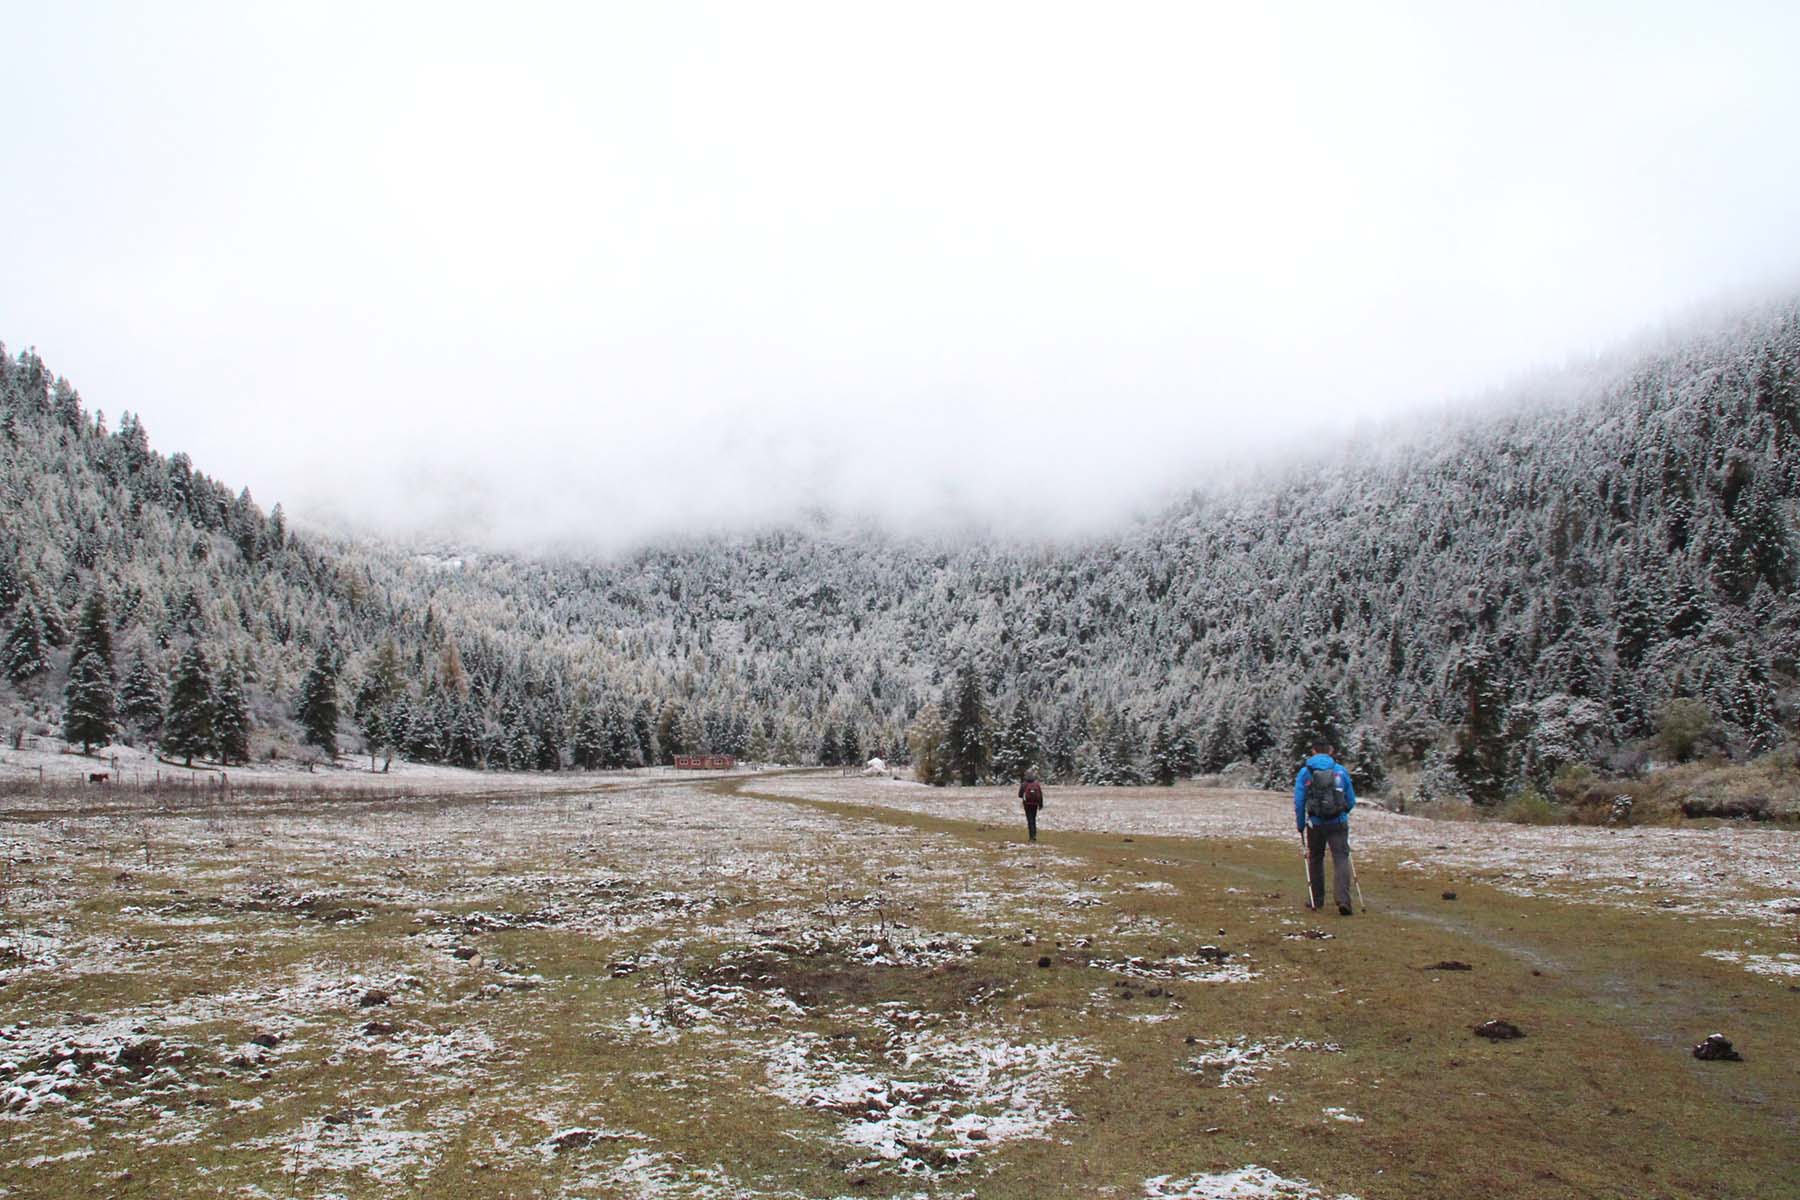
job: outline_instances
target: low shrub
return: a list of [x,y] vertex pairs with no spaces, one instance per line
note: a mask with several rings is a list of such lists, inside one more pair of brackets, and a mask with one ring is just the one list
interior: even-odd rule
[[1508,797],[1495,813],[1498,819],[1515,823],[1535,825],[1550,825],[1567,823],[1567,815],[1563,809],[1533,787]]

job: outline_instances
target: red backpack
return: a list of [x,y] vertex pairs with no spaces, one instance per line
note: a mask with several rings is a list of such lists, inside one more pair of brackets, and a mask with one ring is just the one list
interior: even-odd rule
[[1025,783],[1024,796],[1024,803],[1028,806],[1036,808],[1043,806],[1043,794],[1041,786],[1038,781],[1032,780]]

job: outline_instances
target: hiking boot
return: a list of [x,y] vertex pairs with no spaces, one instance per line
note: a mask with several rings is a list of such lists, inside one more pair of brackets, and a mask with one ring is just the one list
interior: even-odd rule
[[1340,916],[1348,916],[1352,915],[1352,908],[1348,905],[1338,905],[1338,912]]

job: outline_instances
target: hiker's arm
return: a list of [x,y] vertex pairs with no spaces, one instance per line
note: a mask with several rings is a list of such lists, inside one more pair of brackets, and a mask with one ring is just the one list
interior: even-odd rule
[[1296,777],[1294,792],[1294,804],[1296,825],[1297,831],[1304,832],[1305,824],[1305,788],[1306,768],[1302,767]]
[[1352,780],[1348,771],[1343,771],[1342,775],[1348,806],[1347,811],[1353,810],[1357,802]]

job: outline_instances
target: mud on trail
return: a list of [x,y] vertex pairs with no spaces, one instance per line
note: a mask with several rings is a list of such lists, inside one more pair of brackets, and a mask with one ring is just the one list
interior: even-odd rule
[[[0,912],[0,1195],[895,1197],[1771,1196],[1800,1193],[1797,995],[1779,967],[1796,948],[1759,850],[1720,869],[1738,893],[1717,904],[1662,907],[1591,868],[1515,858],[1471,866],[1467,844],[1359,824],[1357,857],[1371,911],[1347,919],[1304,911],[1293,839],[1245,822],[1271,800],[1176,789],[1138,797],[1057,789],[1038,845],[1028,845],[1010,799],[809,775],[700,782],[619,779],[583,793],[360,797],[182,813],[117,807],[83,816],[0,811],[9,860]],[[1698,1062],[1690,1048],[1714,1030],[1730,1037],[1743,1062]],[[1490,1042],[1474,1029],[1497,1019],[1525,1036]]]

